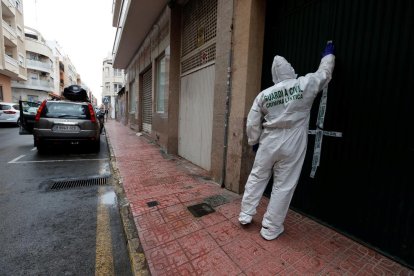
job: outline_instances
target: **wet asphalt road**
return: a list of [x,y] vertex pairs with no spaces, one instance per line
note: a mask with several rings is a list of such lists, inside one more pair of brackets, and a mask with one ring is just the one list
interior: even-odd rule
[[[101,135],[101,150],[99,154],[89,152],[85,149],[72,148],[65,150],[54,149],[45,154],[39,155],[33,145],[33,139],[31,135],[20,136],[17,128],[0,126],[0,271],[0,275],[131,275],[129,262],[115,193],[111,184],[109,156],[105,136]],[[87,179],[103,178],[108,180],[106,185],[96,185],[58,190],[50,190],[51,184],[59,181]]]

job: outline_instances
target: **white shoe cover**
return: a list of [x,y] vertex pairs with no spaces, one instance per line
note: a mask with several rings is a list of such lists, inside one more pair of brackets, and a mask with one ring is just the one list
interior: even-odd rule
[[263,238],[267,240],[271,240],[276,239],[279,235],[283,233],[284,229],[283,225],[279,228],[275,229],[271,229],[266,227],[262,227],[260,233]]
[[244,225],[249,224],[251,223],[253,216],[246,214],[242,212],[239,215],[238,221],[239,219],[240,224]]

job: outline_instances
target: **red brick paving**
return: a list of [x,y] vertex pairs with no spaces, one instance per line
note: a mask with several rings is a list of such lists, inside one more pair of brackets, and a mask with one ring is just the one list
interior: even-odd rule
[[[217,184],[203,179],[208,178],[208,173],[177,156],[165,157],[157,146],[135,133],[129,128],[115,121],[109,120],[105,126],[106,132],[116,160],[116,164],[122,179],[123,186],[130,205],[143,249],[152,275],[332,275],[414,275],[414,271],[397,263],[382,255],[290,209],[285,222],[285,232],[275,241],[265,241],[259,234],[261,220],[269,199],[263,197],[251,225],[241,226],[237,219],[240,209],[241,196],[223,189]],[[214,208],[215,212],[199,218],[194,217],[188,210],[187,206],[200,203],[206,198],[213,195],[223,195],[231,201]],[[150,207],[147,203],[156,200],[158,205]]]

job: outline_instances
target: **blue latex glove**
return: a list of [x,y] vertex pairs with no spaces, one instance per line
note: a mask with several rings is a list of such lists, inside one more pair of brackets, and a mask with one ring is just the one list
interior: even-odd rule
[[259,143],[258,143],[252,146],[253,153],[254,151],[256,153],[258,149],[259,145]]
[[334,46],[332,41],[328,42],[326,46],[321,55],[322,55],[322,58],[326,56],[326,55],[333,54],[334,54]]

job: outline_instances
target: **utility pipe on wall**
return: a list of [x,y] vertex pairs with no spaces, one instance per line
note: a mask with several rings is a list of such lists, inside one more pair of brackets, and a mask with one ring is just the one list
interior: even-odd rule
[[234,1],[232,1],[232,12],[230,30],[230,41],[228,57],[227,77],[226,88],[226,104],[225,111],[224,134],[223,158],[221,186],[223,189],[225,186],[226,175],[227,163],[228,139],[229,120],[231,104],[231,100],[232,78],[232,66],[233,44],[233,33],[234,11]]

